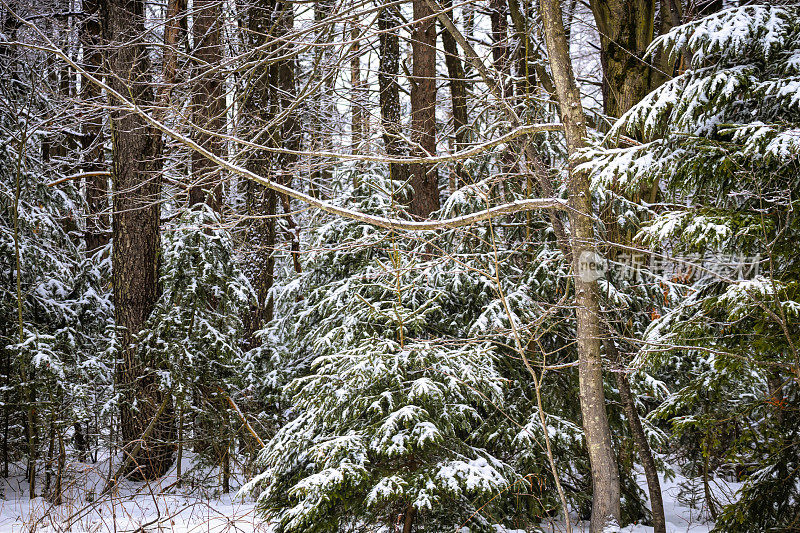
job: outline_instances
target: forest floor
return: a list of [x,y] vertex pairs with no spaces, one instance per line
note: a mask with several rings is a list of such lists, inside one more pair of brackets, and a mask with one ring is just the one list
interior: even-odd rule
[[[135,533],[163,532],[176,533],[269,533],[272,527],[256,513],[254,501],[237,499],[234,490],[227,495],[201,488],[218,482],[215,476],[205,478],[209,485],[201,485],[195,471],[195,487],[190,482],[178,490],[175,486],[175,471],[154,483],[125,483],[112,496],[106,495],[93,502],[87,502],[103,490],[103,477],[99,472],[98,464],[87,465],[83,472],[73,469],[69,480],[65,481],[64,502],[58,507],[41,497],[31,499],[23,495],[27,490],[27,483],[22,475],[0,480],[2,484],[0,504],[0,533]],[[700,497],[698,507],[691,507],[681,493],[681,485],[687,481],[679,474],[670,479],[661,478],[668,533],[707,533],[714,526],[704,518],[707,514]],[[739,485],[716,478],[713,482],[714,497],[719,501],[729,501]],[[650,533],[653,528],[641,525],[630,525],[621,529],[625,533]],[[563,523],[546,523],[542,525],[544,532],[561,532],[566,530]],[[588,523],[573,522],[574,531],[588,531]],[[521,530],[498,529],[498,533],[526,533]],[[639,486],[645,487],[643,475]]]

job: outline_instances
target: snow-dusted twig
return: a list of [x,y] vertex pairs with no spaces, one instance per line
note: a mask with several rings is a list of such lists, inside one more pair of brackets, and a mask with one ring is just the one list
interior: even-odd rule
[[[7,43],[36,49],[50,53],[67,63],[90,82],[104,89],[108,95],[115,99],[121,108],[139,115],[150,125],[177,142],[182,144],[230,172],[329,213],[387,229],[410,231],[428,231],[461,227],[500,216],[542,209],[567,210],[566,201],[556,198],[525,199],[497,206],[472,214],[440,220],[413,221],[376,216],[332,204],[266,178],[227,160],[209,151],[193,140],[183,135],[154,117],[132,101],[90,73],[60,49],[36,26],[17,15],[4,0],[0,2],[24,24],[32,29],[46,44],[38,45],[32,43],[14,42]],[[526,133],[557,130],[560,126],[548,123],[536,125],[523,126]],[[434,158],[418,158],[418,161],[431,162],[442,162],[452,155],[438,161]],[[415,161],[411,158],[401,160],[404,162]],[[380,161],[386,161],[386,158],[375,158]]]

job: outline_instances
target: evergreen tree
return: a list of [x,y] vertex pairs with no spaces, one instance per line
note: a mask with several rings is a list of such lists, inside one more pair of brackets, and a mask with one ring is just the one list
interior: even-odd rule
[[195,449],[201,452],[201,458],[212,465],[220,465],[229,476],[230,456],[234,445],[228,411],[227,397],[240,389],[245,335],[243,320],[255,296],[251,286],[239,267],[230,233],[221,225],[220,217],[203,203],[182,212],[164,233],[161,256],[161,293],[141,337],[142,360],[155,361],[163,389],[172,392],[181,424],[185,420],[195,420]]
[[[632,189],[659,181],[671,207],[653,211],[652,220],[639,237],[663,252],[694,254],[694,275],[686,285],[669,287],[674,297],[672,310],[649,326],[642,356],[674,390],[653,415],[671,422],[679,444],[676,450],[690,455],[690,472],[702,477],[707,488],[710,476],[726,467],[745,479],[738,502],[721,508],[717,529],[727,531],[775,531],[796,528],[800,520],[798,415],[795,408],[800,380],[797,328],[792,325],[797,319],[800,265],[794,247],[799,236],[796,192],[800,186],[799,155],[800,99],[796,96],[800,71],[800,26],[796,5],[735,7],[679,27],[652,43],[650,55],[661,51],[689,58],[688,69],[659,88],[623,116],[612,131],[638,134],[645,142],[641,146],[594,152],[598,188],[614,180]],[[724,262],[739,264],[735,269],[720,267]],[[716,518],[714,501],[707,502]]]
[[[6,476],[9,462],[25,457],[31,494],[36,492],[36,460],[44,454],[51,464],[54,459],[42,450],[42,443],[62,438],[73,427],[78,428],[73,436],[82,455],[86,450],[85,435],[80,434],[81,424],[105,405],[112,374],[107,351],[107,328],[113,309],[106,289],[110,266],[106,260],[107,250],[90,257],[85,256],[80,214],[85,208],[78,190],[70,181],[51,187],[48,182],[64,179],[41,153],[50,133],[31,124],[28,117],[36,113],[54,112],[51,103],[31,85],[30,70],[20,62],[4,55],[0,68],[8,83],[2,83],[0,105],[0,152],[0,294],[0,362],[3,378],[3,444]],[[60,487],[54,486],[54,501],[60,501]],[[64,461],[61,456],[57,476],[63,471]]]

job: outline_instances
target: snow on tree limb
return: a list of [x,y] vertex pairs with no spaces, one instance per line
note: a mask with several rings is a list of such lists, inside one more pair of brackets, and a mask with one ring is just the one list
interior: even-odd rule
[[[140,115],[149,124],[174,140],[193,150],[228,171],[326,212],[387,229],[410,231],[428,231],[461,227],[500,216],[542,209],[567,210],[567,201],[557,198],[525,199],[497,206],[472,214],[440,220],[413,221],[375,216],[332,204],[266,178],[212,153],[187,136],[183,135],[154,117],[133,102],[87,71],[55,45],[38,27],[15,14],[22,23],[32,29],[42,38],[46,45],[17,42],[10,43],[49,52],[68,64],[92,83],[102,88],[111,96],[118,101],[121,108]],[[499,138],[460,153],[439,157],[409,158],[388,158],[376,156],[369,157],[338,154],[313,154],[383,162],[415,162],[438,163],[471,156],[525,134],[564,129],[561,124],[547,123],[522,126]]]

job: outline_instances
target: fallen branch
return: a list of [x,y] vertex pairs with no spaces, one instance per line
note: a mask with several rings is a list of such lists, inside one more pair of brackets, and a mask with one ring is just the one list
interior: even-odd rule
[[246,419],[244,415],[239,408],[232,398],[221,388],[217,387],[220,394],[226,399],[242,421],[250,433],[260,446],[261,448],[265,448],[265,444],[252,427]]

